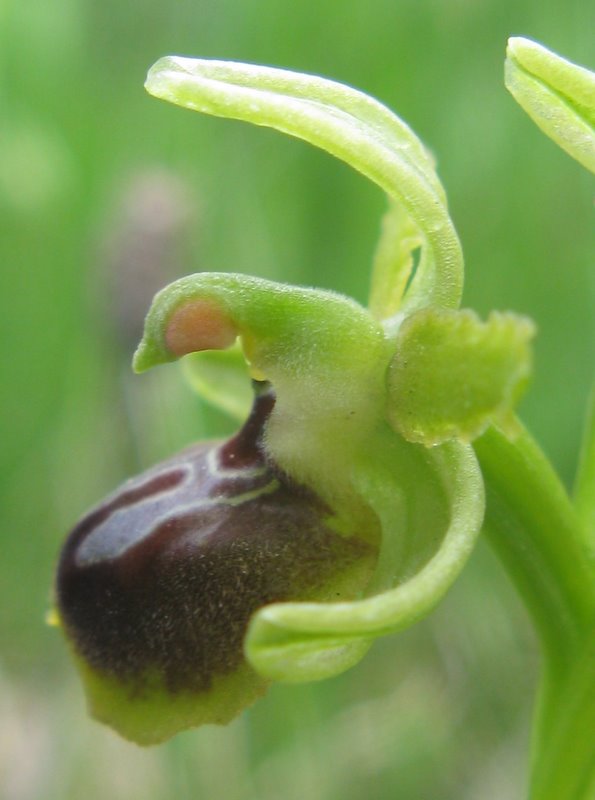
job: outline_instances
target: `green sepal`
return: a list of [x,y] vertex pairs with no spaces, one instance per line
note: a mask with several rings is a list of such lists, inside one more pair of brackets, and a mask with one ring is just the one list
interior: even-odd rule
[[527,385],[531,372],[531,352],[529,343],[534,334],[534,325],[529,319],[510,313],[491,312],[486,322],[482,322],[473,311],[454,311],[427,309],[418,312],[406,319],[399,330],[396,342],[396,351],[388,372],[388,418],[395,429],[408,440],[430,446],[455,438],[468,442],[478,437],[493,421],[512,436],[516,429],[514,407]]
[[253,401],[253,391],[251,386],[248,366],[240,346],[237,344],[226,350],[212,350],[189,354],[181,360],[183,372],[190,386],[205,400],[239,422],[243,422],[247,417]]
[[595,172],[595,73],[563,58],[535,42],[521,37],[514,37],[509,40],[505,65],[505,84],[517,101],[546,135],[591,172]]
[[246,656],[255,669],[265,677],[279,681],[296,682],[328,678],[349,668],[363,656],[375,638],[404,629],[429,613],[453,583],[467,561],[481,527],[484,508],[483,482],[477,462],[470,446],[452,442],[429,450],[406,442],[387,428],[381,426],[355,471],[354,486],[366,499],[378,517],[382,528],[381,551],[375,574],[363,598],[350,602],[272,604],[257,612],[252,619],[245,641]]
[[433,159],[410,128],[387,108],[369,96],[348,86],[316,76],[256,65],[172,56],[160,59],[149,71],[145,87],[154,96],[196,111],[270,127],[313,144],[347,163],[381,187],[394,203],[401,205],[418,229],[428,252],[417,272],[407,297],[408,308],[415,308],[430,303],[444,307],[458,307],[462,290],[463,266],[461,247],[447,208],[445,193],[435,171]]

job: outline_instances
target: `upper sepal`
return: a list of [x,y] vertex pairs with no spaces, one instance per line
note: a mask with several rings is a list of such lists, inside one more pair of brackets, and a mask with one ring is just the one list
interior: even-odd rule
[[[160,59],[149,71],[145,86],[150,93],[164,100],[204,113],[241,120],[273,128],[319,147],[347,163],[382,188],[394,204],[400,206],[415,226],[422,243],[423,257],[407,294],[407,303],[410,308],[419,307],[427,301],[443,307],[455,307],[459,304],[462,287],[463,265],[460,243],[448,213],[445,192],[437,175],[432,157],[409,126],[382,104],[354,88],[316,76],[263,66],[242,63],[172,56]],[[380,282],[391,284],[399,264],[390,259],[382,265],[389,271]]]

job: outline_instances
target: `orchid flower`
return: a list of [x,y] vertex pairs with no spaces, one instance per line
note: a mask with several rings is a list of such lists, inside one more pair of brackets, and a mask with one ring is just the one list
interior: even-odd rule
[[463,569],[483,525],[485,504],[484,483],[473,440],[488,476],[507,463],[502,479],[507,489],[526,466],[508,456],[530,446],[513,410],[530,377],[533,323],[514,313],[492,312],[485,322],[460,306],[463,279],[462,252],[432,156],[409,127],[385,106],[353,88],[319,77],[240,63],[167,57],[151,67],[146,86],[150,94],[195,111],[270,127],[324,149],[376,183],[386,193],[388,206],[373,266],[368,308],[334,292],[291,286],[245,275],[220,272],[183,276],[155,296],[133,364],[137,372],[180,359],[192,384],[209,400],[244,420],[238,432],[229,441],[198,443],[126,483],[77,523],[61,554],[56,589],[57,611],[83,679],[92,714],[137,743],[156,743],[199,723],[226,723],[260,696],[271,681],[293,682],[326,679],[356,664],[377,637],[399,631],[429,614]]

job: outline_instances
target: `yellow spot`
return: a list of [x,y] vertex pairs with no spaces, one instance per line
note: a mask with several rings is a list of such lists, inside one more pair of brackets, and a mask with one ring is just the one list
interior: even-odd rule
[[244,354],[251,379],[257,381],[263,381],[268,380],[267,375],[258,367],[254,363],[254,356],[256,348],[255,340],[248,332],[244,332],[242,336],[242,343]]
[[55,627],[61,627],[61,621],[60,617],[56,608],[50,608],[46,613],[45,618],[45,622],[48,626]]
[[264,372],[253,365],[248,363],[250,377],[256,381],[263,381],[268,380]]

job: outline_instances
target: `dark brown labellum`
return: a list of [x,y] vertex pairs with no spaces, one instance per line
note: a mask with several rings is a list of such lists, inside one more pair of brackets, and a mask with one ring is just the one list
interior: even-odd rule
[[80,521],[66,540],[59,563],[56,594],[60,618],[77,652],[94,670],[142,689],[144,676],[158,674],[168,690],[208,691],[214,677],[229,674],[243,662],[242,642],[250,617],[259,607],[278,600],[317,598],[333,576],[349,569],[355,561],[370,559],[370,547],[358,539],[342,537],[329,527],[330,510],[310,491],[294,484],[266,459],[262,443],[263,428],[275,402],[271,391],[259,393],[249,420],[235,437],[223,444],[199,444],[130,480]]

